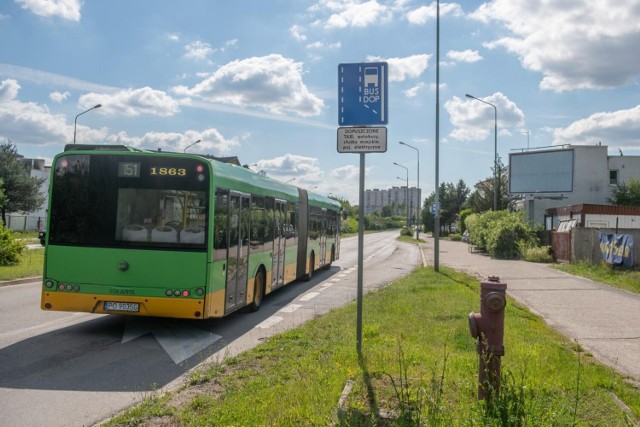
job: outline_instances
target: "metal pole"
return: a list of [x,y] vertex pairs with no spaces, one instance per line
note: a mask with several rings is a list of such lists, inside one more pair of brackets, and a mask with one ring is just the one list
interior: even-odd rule
[[98,104],[82,112],[75,116],[74,123],[74,129],[73,144],[77,143],[76,142],[76,135],[77,121],[78,117],[94,109],[101,108],[102,104]]
[[437,19],[436,54],[436,116],[435,149],[435,196],[436,210],[434,214],[434,269],[437,273],[439,270],[439,232],[440,224],[439,201],[439,94],[439,75],[440,28],[440,13],[439,0],[437,0]]
[[[407,217],[407,221],[406,225],[408,229],[410,220],[409,215],[409,196],[408,177],[409,173],[408,172],[408,168],[395,162],[394,161],[394,165],[404,168],[406,172],[406,197],[405,202]],[[400,178],[398,177],[398,179],[402,179]]]
[[358,239],[358,257],[357,310],[357,336],[356,347],[358,354],[361,354],[362,346],[362,326],[363,272],[363,258],[364,214],[365,162],[365,153],[360,153],[360,166],[359,189],[359,216]]
[[420,157],[420,153],[418,149],[406,143],[399,141],[400,144],[411,148],[417,151],[417,184],[418,198],[417,196],[418,202],[417,209],[418,225],[416,228],[416,239],[419,239],[419,231],[420,227],[419,227],[421,219],[420,212],[421,208],[420,185],[420,163],[419,161]]
[[497,107],[493,104],[478,98],[470,94],[466,94],[465,96],[472,99],[479,101],[490,106],[494,108],[494,171],[493,188],[494,192],[493,203],[493,210],[497,212],[497,196],[498,192],[497,173]]

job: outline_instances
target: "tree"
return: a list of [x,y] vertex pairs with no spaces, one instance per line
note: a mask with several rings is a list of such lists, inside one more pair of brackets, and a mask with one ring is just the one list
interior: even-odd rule
[[[440,210],[440,225],[450,231],[451,225],[457,221],[459,211],[465,203],[470,190],[466,185],[462,179],[455,185],[452,183],[441,183],[439,188]],[[431,212],[431,205],[435,200],[435,193],[431,193],[426,199],[422,212],[422,221],[427,231],[433,230],[433,222],[434,216]]]
[[640,207],[640,179],[636,178],[632,178],[626,183],[622,183],[615,186],[612,190],[612,196],[608,201],[614,205],[623,206],[631,206]]
[[[479,213],[493,209],[494,180],[493,176],[475,184],[475,189],[468,198],[467,206],[475,212]],[[496,178],[498,183],[497,210],[513,210],[514,200],[508,193],[509,184],[508,181],[508,168],[502,162],[499,156],[497,162]]]
[[6,225],[6,214],[12,212],[29,212],[39,209],[43,204],[45,197],[41,195],[39,191],[44,179],[31,177],[29,167],[22,162],[17,152],[17,147],[10,142],[12,141],[8,141],[0,146],[0,179],[1,185],[0,190],[4,194],[4,198],[0,197],[0,207],[2,222]]

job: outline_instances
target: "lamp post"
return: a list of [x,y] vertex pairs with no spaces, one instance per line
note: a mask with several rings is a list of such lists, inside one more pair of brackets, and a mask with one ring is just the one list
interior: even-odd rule
[[187,150],[188,149],[192,146],[196,144],[201,142],[200,138],[199,140],[196,141],[192,143],[186,147],[185,148],[183,151],[184,154]]
[[420,213],[422,202],[421,198],[420,185],[420,153],[418,149],[406,143],[399,141],[399,144],[404,145],[417,151],[417,180],[418,202],[417,211],[418,225],[416,228],[416,239],[419,239],[419,233],[421,218]]
[[497,107],[493,104],[478,98],[467,93],[465,96],[472,99],[479,101],[490,106],[494,108],[494,178],[493,187],[494,191],[493,210],[497,212],[497,193],[498,189],[497,180]]
[[[408,172],[408,168],[395,162],[394,161],[394,165],[398,166],[405,169],[406,173],[406,199],[405,201],[407,213],[407,228],[409,228],[409,221],[410,223],[409,214],[409,182],[408,178],[409,174]],[[402,178],[398,177],[398,179],[402,180]]]
[[77,121],[78,117],[94,109],[101,108],[102,104],[98,104],[82,112],[75,116],[74,125],[74,131],[73,144],[77,143],[76,142],[76,135]]

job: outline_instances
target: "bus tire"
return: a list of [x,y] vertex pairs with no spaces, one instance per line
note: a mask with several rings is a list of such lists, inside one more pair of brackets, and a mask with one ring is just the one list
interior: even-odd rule
[[260,269],[256,275],[254,279],[254,284],[253,301],[248,307],[248,312],[255,312],[259,310],[262,304],[264,298],[265,290],[265,274],[263,269]]
[[315,256],[314,252],[312,252],[309,258],[309,271],[302,278],[302,280],[306,282],[311,280],[313,276],[315,265]]

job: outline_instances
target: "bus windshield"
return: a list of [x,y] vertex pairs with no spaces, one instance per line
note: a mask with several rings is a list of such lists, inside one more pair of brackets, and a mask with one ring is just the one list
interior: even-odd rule
[[209,174],[206,162],[194,159],[126,154],[117,156],[72,154],[59,157],[54,166],[50,217],[49,244],[88,246],[156,248],[205,250],[208,207]]

